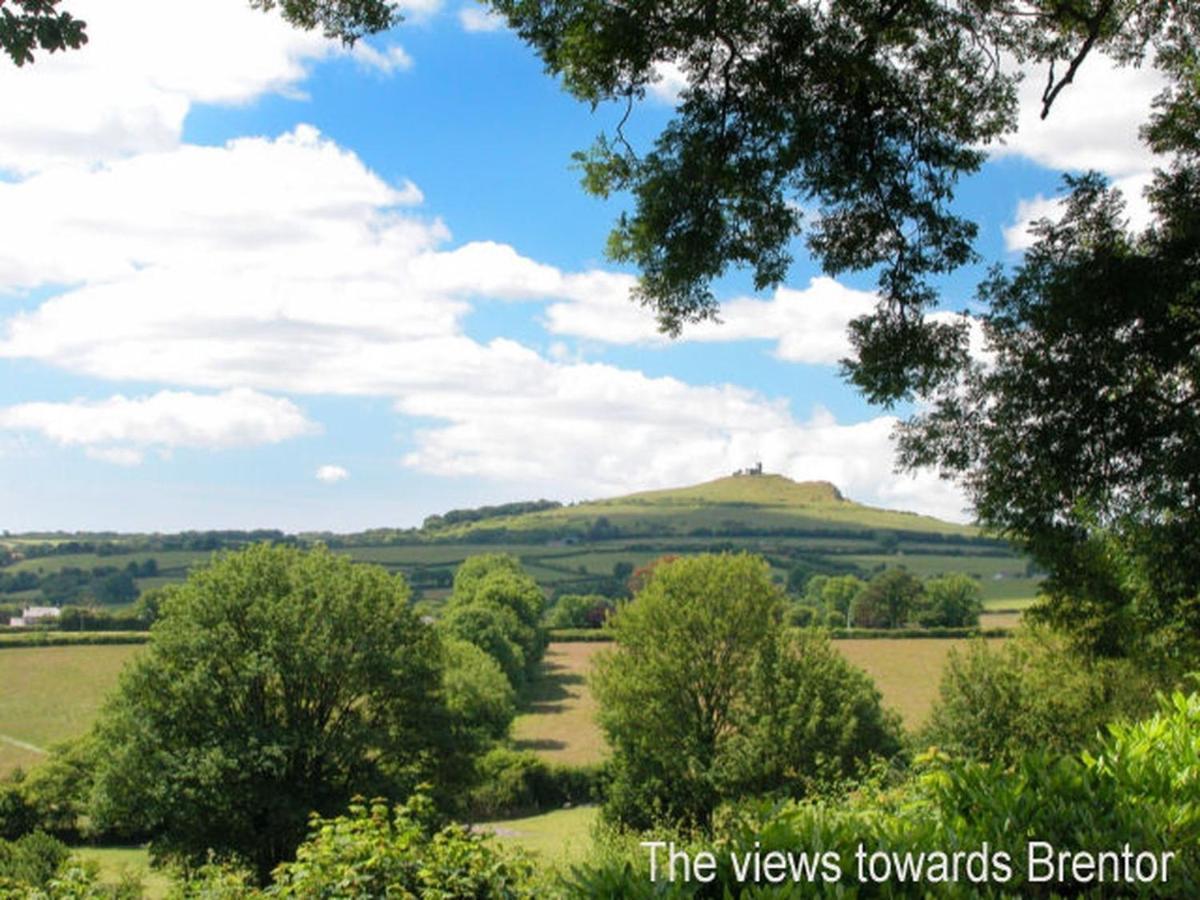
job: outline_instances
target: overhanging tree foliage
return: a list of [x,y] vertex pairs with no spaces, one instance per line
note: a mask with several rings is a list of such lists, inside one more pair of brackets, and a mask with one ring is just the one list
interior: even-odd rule
[[77,49],[87,43],[86,24],[69,13],[57,8],[61,0],[0,0],[0,47],[18,67],[34,61],[34,50],[40,49],[51,52],[72,48]]
[[[19,66],[34,62],[34,50],[54,51],[81,48],[88,40],[85,22],[57,8],[62,0],[0,0],[0,48]],[[390,0],[248,0],[251,7],[267,11],[278,8],[283,18],[294,26],[307,30],[320,28],[325,35],[349,45],[364,35],[382,31],[398,23],[402,18],[395,3]]]
[[850,0],[834,3],[787,0],[682,3],[666,0],[631,4],[592,0],[491,0],[575,96],[590,103],[639,100],[666,64],[676,66],[687,79],[673,118],[646,153],[629,144],[620,126],[579,157],[589,192],[631,192],[635,209],[620,218],[610,238],[610,254],[640,270],[639,299],[656,311],[663,329],[676,334],[685,322],[715,317],[719,309],[710,284],[732,265],[750,267],[758,289],[780,284],[789,268],[792,241],[806,232],[808,247],[830,273],[877,268],[882,300],[875,314],[855,321],[851,333],[858,357],[848,364],[853,381],[874,401],[890,402],[926,391],[966,359],[965,327],[927,321],[922,314],[937,298],[930,279],[972,261],[976,226],[952,208],[956,182],[981,167],[987,144],[1016,129],[1015,62],[1048,69],[1043,112],[1048,113],[1089,55],[1101,51],[1126,64],[1150,55],[1162,66],[1196,33],[1194,4],[1159,0]]

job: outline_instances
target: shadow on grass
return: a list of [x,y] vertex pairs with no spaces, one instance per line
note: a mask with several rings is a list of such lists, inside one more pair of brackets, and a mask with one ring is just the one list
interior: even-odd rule
[[566,702],[578,696],[578,690],[585,682],[584,676],[577,672],[570,671],[564,666],[555,662],[542,662],[538,676],[522,690],[519,704],[521,712],[542,715],[560,714],[566,710]]
[[538,738],[534,739],[518,739],[513,741],[513,745],[515,749],[523,751],[553,751],[565,749],[567,745],[565,741],[555,739],[543,738]]

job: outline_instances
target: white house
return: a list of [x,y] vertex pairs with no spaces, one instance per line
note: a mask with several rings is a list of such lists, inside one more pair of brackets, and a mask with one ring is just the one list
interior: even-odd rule
[[61,612],[59,608],[55,607],[26,607],[20,617],[11,617],[9,620],[9,627],[24,627],[35,624],[39,620],[59,617]]

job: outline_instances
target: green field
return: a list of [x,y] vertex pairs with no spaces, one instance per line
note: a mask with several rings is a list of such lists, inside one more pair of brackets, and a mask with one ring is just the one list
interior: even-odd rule
[[96,863],[99,868],[101,881],[106,884],[116,885],[125,873],[132,874],[142,882],[145,900],[156,900],[166,896],[170,888],[170,879],[163,873],[151,868],[148,850],[140,847],[100,847],[84,846],[72,848],[75,855],[84,860]]
[[476,827],[483,831],[492,834],[500,844],[520,847],[548,862],[560,865],[581,862],[587,855],[592,845],[592,828],[598,816],[598,809],[593,806],[572,807],[526,818],[491,822]]
[[89,728],[106,694],[115,684],[119,671],[141,648],[136,645],[103,645],[32,648],[13,648],[0,651],[0,776],[17,767],[27,767],[37,762],[43,750],[55,742],[81,734]]

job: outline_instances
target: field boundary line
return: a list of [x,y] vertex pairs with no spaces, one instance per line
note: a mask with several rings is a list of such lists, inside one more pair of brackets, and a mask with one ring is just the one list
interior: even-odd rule
[[0,734],[0,741],[24,750],[42,755],[47,755],[49,751],[45,749],[5,734]]

